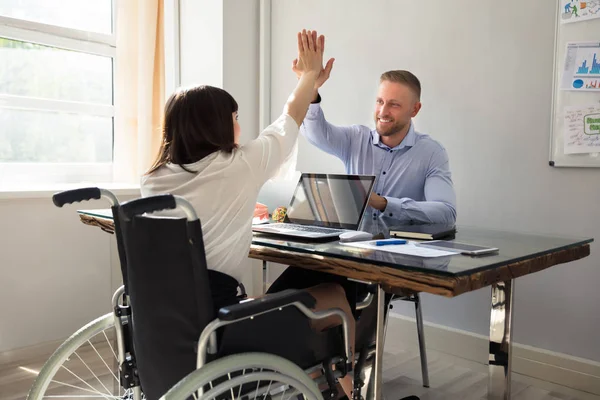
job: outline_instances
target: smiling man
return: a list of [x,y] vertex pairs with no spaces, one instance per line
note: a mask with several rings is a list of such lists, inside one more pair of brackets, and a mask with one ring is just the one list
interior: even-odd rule
[[[406,223],[440,223],[453,224],[456,219],[456,198],[450,173],[448,156],[443,146],[428,135],[416,132],[412,119],[421,109],[421,86],[417,77],[408,71],[400,70],[388,71],[381,75],[374,115],[375,129],[360,125],[341,127],[328,123],[320,106],[321,99],[318,90],[329,77],[333,64],[332,58],[322,70],[315,86],[314,99],[301,127],[301,132],[309,142],[324,151],[341,159],[348,174],[368,174],[377,176],[376,185],[371,197],[365,218],[391,217]],[[295,61],[292,68],[295,72]]]

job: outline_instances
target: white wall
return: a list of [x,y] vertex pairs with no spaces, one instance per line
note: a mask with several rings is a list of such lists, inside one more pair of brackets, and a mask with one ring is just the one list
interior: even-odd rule
[[[409,69],[421,79],[423,87],[423,108],[416,121],[416,128],[441,141],[448,150],[458,199],[458,223],[510,230],[600,238],[600,169],[554,169],[548,166],[555,4],[546,0],[489,2],[475,3],[471,0],[412,2],[340,0],[288,0],[273,2],[272,29],[272,116],[278,115],[281,106],[296,82],[289,68],[295,55],[295,33],[302,28],[317,29],[326,36],[326,57],[336,57],[331,79],[322,90],[324,111],[330,122],[342,125],[359,123],[371,126],[374,99],[380,74],[387,69]],[[600,295],[596,283],[600,281],[600,247],[593,243],[591,256],[581,261],[555,267],[517,280],[515,297],[514,338],[518,343],[599,361]],[[489,288],[452,299],[423,295],[425,320],[486,335],[489,331]],[[342,164],[301,140],[298,168],[303,171],[343,171]],[[412,304],[397,304],[396,312],[414,315]]]
[[180,23],[181,85],[210,85],[220,87],[228,91],[238,102],[242,134],[241,141],[244,142],[258,136],[258,67],[259,4],[258,0],[239,1],[233,0],[216,1],[212,0],[180,0]]
[[[259,132],[258,121],[259,103],[259,0],[240,1],[234,0],[215,1],[211,0],[181,0],[180,9],[180,54],[181,86],[208,84],[225,89],[237,100],[239,108],[239,122],[242,129],[241,142],[243,143],[257,136]],[[252,273],[244,283],[249,294],[259,294],[261,287],[261,272],[258,261],[249,260],[241,267],[250,269]]]
[[[114,256],[117,248],[111,249],[114,238],[99,229],[82,225],[75,209],[88,208],[105,208],[108,204],[100,201],[68,206],[58,210],[52,203],[48,193],[32,198],[8,198],[5,194],[0,200],[0,219],[2,223],[0,261],[0,352],[64,338],[89,321],[110,311],[111,307],[110,300],[114,289],[119,280],[118,262]],[[122,201],[131,197],[119,195]]]

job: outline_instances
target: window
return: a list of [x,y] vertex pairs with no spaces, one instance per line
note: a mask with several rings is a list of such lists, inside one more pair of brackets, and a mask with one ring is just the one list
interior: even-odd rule
[[0,5],[0,189],[4,187],[29,186],[87,182],[107,182],[112,180],[112,171],[114,132],[114,61],[116,50],[114,28],[115,0],[1,0]]

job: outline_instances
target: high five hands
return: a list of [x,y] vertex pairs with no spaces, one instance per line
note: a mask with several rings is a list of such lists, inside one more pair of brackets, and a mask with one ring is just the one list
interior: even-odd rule
[[[304,29],[302,33],[298,33],[299,47],[299,57],[293,60],[292,70],[296,74],[298,78],[301,76],[304,67],[300,64],[299,66],[300,50],[300,45],[301,35],[306,32],[307,40],[310,35],[312,42],[317,44],[317,46],[321,51],[321,55],[323,51],[324,53],[325,39],[323,35],[317,37],[317,31],[308,31],[307,33]],[[314,89],[317,90],[327,81],[330,75],[335,59],[331,57],[326,64],[324,68],[322,64],[322,59],[319,68],[319,74],[315,83]]]

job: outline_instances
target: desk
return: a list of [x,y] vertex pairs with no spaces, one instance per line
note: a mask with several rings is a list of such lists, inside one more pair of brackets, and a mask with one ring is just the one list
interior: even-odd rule
[[[250,258],[280,263],[308,269],[318,270],[376,284],[378,313],[374,393],[376,399],[382,399],[382,361],[384,334],[384,292],[400,294],[424,292],[447,297],[452,297],[487,286],[491,286],[490,319],[489,374],[488,399],[510,399],[513,297],[516,278],[543,270],[552,266],[583,258],[591,254],[589,245],[594,239],[546,236],[458,226],[456,241],[479,245],[488,245],[500,248],[497,254],[475,257],[459,255],[431,258],[426,258],[348,247],[335,242],[315,243],[294,241],[265,235],[254,235],[249,254]],[[110,232],[113,228],[110,210],[80,211],[81,222],[99,227]],[[389,228],[395,221],[379,218],[375,221],[368,220],[360,228],[388,237]]]

